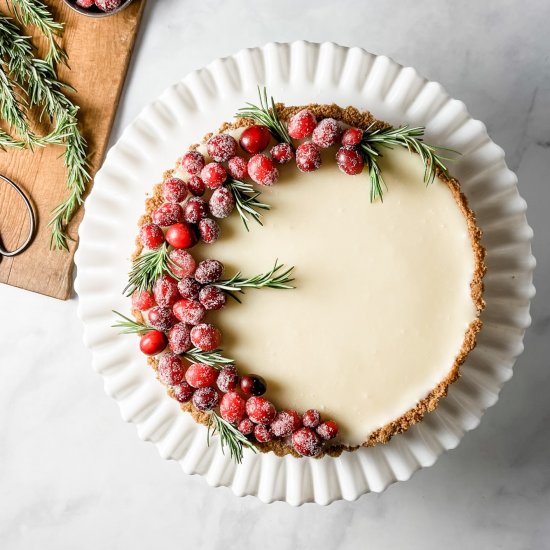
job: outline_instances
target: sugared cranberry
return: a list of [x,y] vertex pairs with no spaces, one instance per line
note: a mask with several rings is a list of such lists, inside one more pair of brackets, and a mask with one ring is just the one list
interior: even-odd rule
[[177,223],[183,221],[184,214],[183,209],[180,205],[176,203],[172,203],[168,202],[163,204],[157,209],[153,212],[152,217],[154,223],[161,226],[170,226]]
[[321,120],[314,130],[312,136],[313,143],[322,148],[327,148],[337,144],[343,134],[339,122],[332,118],[326,118]]
[[313,142],[306,142],[297,147],[296,153],[296,164],[299,170],[303,172],[310,172],[318,169],[321,165],[322,161],[319,148]]
[[273,404],[265,398],[257,396],[251,396],[246,402],[246,412],[249,418],[256,424],[270,424],[274,419],[276,415],[276,410]]
[[170,348],[174,353],[181,354],[190,350],[193,346],[190,337],[191,326],[185,324],[180,322],[175,324],[170,330],[168,334],[168,343]]
[[185,403],[190,401],[192,397],[195,390],[187,382],[183,381],[180,384],[173,386],[174,397],[181,403]]
[[169,330],[177,321],[173,314],[171,307],[161,306],[156,306],[149,310],[148,315],[148,319],[149,325],[158,330],[165,332]]
[[227,170],[231,177],[237,180],[242,180],[248,176],[247,162],[244,158],[235,156],[228,161],[228,165]]
[[353,146],[358,145],[361,141],[363,137],[363,131],[359,128],[355,127],[351,127],[345,131],[342,137],[341,143],[345,146]]
[[180,249],[186,249],[195,245],[197,241],[197,236],[193,227],[184,222],[172,225],[168,229],[165,237],[167,242],[175,248]]
[[254,431],[255,425],[249,418],[245,418],[239,422],[238,426],[238,430],[245,435],[249,435]]
[[205,160],[203,156],[200,152],[196,151],[187,151],[181,159],[181,166],[187,173],[191,175],[195,175],[199,174],[205,165]]
[[184,181],[178,178],[169,178],[163,182],[162,187],[162,191],[164,199],[168,202],[180,203],[186,198],[187,194],[187,187]]
[[294,156],[294,152],[291,146],[287,143],[281,143],[276,145],[272,148],[270,152],[273,159],[280,164],[285,164],[289,162]]
[[215,383],[218,375],[218,370],[209,365],[198,363],[194,363],[190,365],[185,374],[185,378],[188,384],[195,388],[203,388],[211,386]]
[[143,246],[149,249],[155,249],[161,246],[165,240],[163,231],[160,226],[152,223],[148,223],[143,225],[140,227],[139,236],[140,241]]
[[173,310],[174,314],[179,321],[192,325],[197,325],[202,321],[206,314],[206,309],[200,302],[184,298],[177,301],[173,306]]
[[198,225],[199,234],[203,242],[207,244],[211,244],[217,241],[220,235],[220,228],[218,223],[214,220],[210,218],[201,219]]
[[294,410],[287,410],[279,412],[271,424],[271,428],[275,437],[286,437],[291,435],[291,434],[302,426],[302,422],[298,413]]
[[228,392],[223,395],[220,404],[220,414],[225,420],[231,423],[236,423],[243,419],[245,415],[245,401],[237,392]]
[[216,287],[207,285],[200,290],[199,296],[199,300],[206,310],[218,310],[224,307],[227,301],[227,297],[224,291]]
[[192,176],[187,182],[187,187],[190,193],[196,196],[201,196],[205,194],[206,186],[202,180],[199,176]]
[[316,429],[317,434],[324,440],[329,440],[335,437],[338,433],[338,426],[335,421],[329,420],[320,424]]
[[178,289],[182,297],[188,299],[196,300],[199,298],[199,294],[201,286],[194,278],[190,277],[185,277],[179,281],[178,285]]
[[157,330],[153,330],[141,336],[140,341],[140,349],[144,354],[149,355],[155,355],[163,351],[167,345],[167,341],[166,337],[164,333]]
[[254,436],[258,442],[262,443],[267,442],[273,439],[274,435],[271,429],[267,426],[261,424],[257,424],[254,428]]
[[239,382],[239,376],[237,373],[236,367],[233,365],[225,365],[220,371],[217,378],[217,385],[220,390],[225,393],[230,391],[234,391],[237,387]]
[[303,109],[291,117],[291,118],[288,124],[288,132],[291,137],[295,139],[303,139],[305,138],[310,137],[318,122],[312,112],[306,109]]
[[279,173],[272,160],[264,154],[256,154],[248,161],[248,172],[251,179],[258,184],[269,186],[273,185],[279,179]]
[[200,220],[207,217],[209,212],[207,203],[200,197],[193,197],[188,200],[184,206],[184,220],[189,223],[197,224]]
[[95,0],[76,0],[75,2],[77,6],[84,8],[89,8],[93,6],[95,2],[93,1]]
[[176,276],[181,278],[193,275],[197,265],[195,260],[191,254],[185,250],[181,249],[174,249],[169,254],[169,258],[176,266],[171,265],[170,267],[172,271]]
[[183,380],[185,373],[185,369],[179,356],[172,352],[170,352],[161,356],[158,363],[158,376],[161,382],[168,385],[180,384]]
[[158,305],[163,306],[172,306],[180,297],[177,286],[177,281],[170,276],[165,274],[155,281],[153,288],[153,294]]
[[242,392],[247,395],[251,395],[258,396],[263,395],[266,391],[266,383],[263,377],[253,374],[242,376],[241,380],[240,385]]
[[271,137],[269,129],[263,125],[254,125],[245,129],[242,133],[240,139],[240,145],[244,150],[253,155],[261,152],[266,149],[269,144]]
[[221,339],[221,332],[214,326],[210,324],[204,323],[193,327],[191,331],[191,340],[194,346],[203,351],[213,351],[220,345]]
[[319,425],[320,421],[320,412],[314,409],[309,409],[303,414],[302,418],[302,422],[305,427],[311,428],[315,428]]
[[217,282],[221,277],[224,267],[220,261],[211,259],[206,259],[199,263],[195,272],[195,278],[199,283],[204,284]]
[[362,155],[356,148],[349,146],[344,146],[337,151],[336,158],[337,165],[341,171],[349,175],[355,175],[361,173],[364,167],[364,160]]
[[207,151],[209,156],[216,162],[225,162],[237,154],[237,142],[231,135],[224,133],[212,136],[207,143]]
[[293,447],[297,452],[303,456],[309,457],[316,456],[321,451],[322,445],[322,441],[318,435],[314,431],[307,427],[303,427],[296,431],[292,435],[292,441]]
[[140,311],[144,311],[149,309],[155,306],[155,301],[153,295],[150,291],[146,290],[141,291],[137,290],[132,294],[132,307]]
[[122,4],[123,0],[95,0],[95,5],[101,10],[105,12],[108,12],[113,10],[117,8]]
[[201,172],[201,177],[204,183],[208,188],[215,189],[221,186],[225,181],[227,177],[227,173],[225,169],[220,163],[213,162],[206,165]]
[[202,411],[206,411],[211,410],[217,406],[219,400],[219,396],[217,392],[214,388],[210,387],[196,389],[192,398],[193,405],[199,410]]
[[215,190],[211,196],[209,202],[209,208],[212,215],[217,218],[227,218],[233,210],[235,206],[235,200],[231,191],[224,187],[222,187]]

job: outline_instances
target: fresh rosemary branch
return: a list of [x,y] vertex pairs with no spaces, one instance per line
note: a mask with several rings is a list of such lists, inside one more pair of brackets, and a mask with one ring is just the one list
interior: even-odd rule
[[0,64],[0,115],[15,131],[25,144],[30,146],[35,142],[35,138],[31,131],[30,131],[27,118],[21,106],[21,102],[24,101],[22,97],[17,97],[14,85],[10,80],[4,68]]
[[121,318],[117,322],[110,327],[117,328],[122,328],[120,334],[137,334],[141,335],[154,330],[154,329],[142,323],[139,323],[132,319],[114,310],[111,311]]
[[279,142],[286,142],[294,148],[293,142],[288,133],[287,127],[279,118],[273,97],[268,101],[267,92],[265,86],[262,92],[258,85],[259,102],[259,106],[251,103],[246,103],[246,107],[239,109],[235,116],[241,118],[249,118],[260,124],[264,125],[268,128],[275,139]]
[[216,367],[219,365],[234,364],[233,360],[225,357],[221,354],[222,350],[218,349],[208,352],[203,351],[198,348],[194,347],[181,355],[190,362],[201,363]]
[[289,285],[294,279],[289,276],[294,268],[293,266],[285,270],[281,271],[284,267],[284,264],[279,264],[277,259],[274,265],[270,271],[251,277],[243,277],[241,272],[237,272],[232,278],[216,282],[210,284],[224,291],[230,296],[240,303],[240,300],[235,293],[244,293],[244,288],[261,288],[265,287],[281,289],[293,289],[293,286]]
[[167,272],[170,276],[176,277],[171,270],[173,264],[168,255],[168,248],[165,242],[159,248],[143,253],[135,260],[132,268],[129,274],[128,284],[123,291],[128,297],[136,290],[142,291],[151,289],[155,281],[162,275]]
[[249,216],[260,225],[263,225],[261,219],[261,214],[257,209],[268,210],[272,207],[257,200],[261,193],[255,190],[251,184],[230,178],[225,185],[232,193],[235,200],[235,206],[247,231],[249,231],[248,222],[250,221]]
[[219,434],[222,452],[224,453],[226,446],[229,450],[230,456],[238,464],[242,463],[244,447],[248,447],[256,454],[256,450],[254,446],[242,433],[238,431],[236,427],[222,418],[215,412],[211,412],[209,418],[207,436],[207,444],[210,445],[210,439],[212,435]]

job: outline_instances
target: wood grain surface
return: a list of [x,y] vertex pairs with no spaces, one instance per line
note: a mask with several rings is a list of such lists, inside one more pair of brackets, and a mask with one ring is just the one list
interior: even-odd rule
[[[70,69],[61,66],[59,70],[60,78],[78,90],[70,98],[81,107],[79,115],[80,127],[89,145],[93,176],[102,162],[141,17],[145,0],[135,0],[123,11],[113,16],[95,19],[78,14],[59,0],[48,0],[56,19],[65,22],[65,31],[62,43],[68,53]],[[72,288],[73,256],[75,251],[78,226],[83,214],[83,207],[78,211],[69,229],[70,236],[75,240],[70,242],[70,252],[51,250],[48,223],[52,210],[67,194],[62,146],[51,146],[34,152],[9,150],[0,153],[0,172],[18,183],[30,196],[35,209],[38,227],[35,240],[25,252],[13,258],[0,257],[0,282],[65,300],[70,296]],[[21,199],[4,183],[0,188],[0,233],[5,249],[12,250],[23,242],[28,231],[27,214]],[[0,12],[8,13],[4,0],[0,0]],[[40,51],[44,45],[35,39]]]

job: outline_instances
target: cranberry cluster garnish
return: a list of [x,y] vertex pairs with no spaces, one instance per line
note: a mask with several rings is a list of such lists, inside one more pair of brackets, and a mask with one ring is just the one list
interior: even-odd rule
[[114,10],[120,7],[126,0],[74,0],[77,7],[83,8],[90,11],[103,12],[109,12]]

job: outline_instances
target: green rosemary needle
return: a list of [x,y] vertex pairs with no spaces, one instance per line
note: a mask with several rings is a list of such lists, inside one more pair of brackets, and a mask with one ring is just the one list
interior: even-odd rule
[[261,219],[261,214],[257,209],[270,210],[271,206],[257,200],[261,193],[255,190],[251,184],[230,178],[224,185],[232,192],[235,202],[235,207],[247,231],[249,231],[248,221],[250,221],[249,216],[260,225],[263,225]]
[[234,461],[240,464],[243,458],[243,450],[245,447],[249,448],[255,453],[257,452],[254,446],[238,429],[215,412],[211,412],[209,418],[207,436],[207,444],[210,445],[210,440],[212,435],[218,434],[220,438],[221,449],[224,454],[226,448],[229,450],[230,456]]

